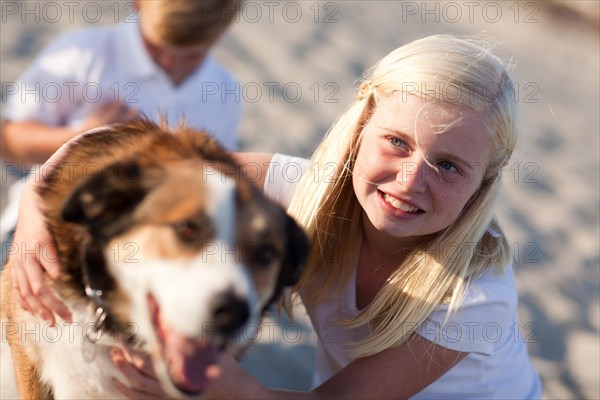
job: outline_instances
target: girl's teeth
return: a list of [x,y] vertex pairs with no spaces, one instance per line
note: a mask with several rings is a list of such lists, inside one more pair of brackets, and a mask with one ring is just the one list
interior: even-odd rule
[[395,208],[407,212],[414,212],[418,211],[418,208],[410,206],[410,205],[403,203],[397,199],[394,198],[387,194],[385,194],[384,199]]

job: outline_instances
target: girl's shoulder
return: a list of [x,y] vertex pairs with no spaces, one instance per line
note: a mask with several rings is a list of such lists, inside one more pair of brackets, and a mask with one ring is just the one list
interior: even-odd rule
[[497,343],[513,334],[517,318],[517,291],[515,286],[512,265],[507,265],[500,269],[492,268],[470,282],[466,290],[459,308],[450,312],[447,305],[440,305],[429,315],[417,331],[422,336],[438,344],[459,351],[464,351],[485,354],[492,354]]
[[516,307],[518,297],[515,283],[512,263],[498,267],[493,266],[489,268],[482,274],[471,281],[467,286],[461,308],[469,307],[480,306],[490,303],[503,303],[510,307]]
[[[491,266],[481,274],[468,282],[459,308],[454,312],[463,312],[467,309],[472,308],[479,308],[494,304],[504,304],[508,307],[516,307],[518,297],[515,283],[512,263],[501,266]],[[439,311],[446,312],[449,308],[447,304],[442,304],[436,307],[435,311]]]
[[301,178],[309,167],[311,160],[276,153],[272,157],[268,167],[263,188],[266,195],[273,200],[279,203],[286,208],[289,206],[297,186]]

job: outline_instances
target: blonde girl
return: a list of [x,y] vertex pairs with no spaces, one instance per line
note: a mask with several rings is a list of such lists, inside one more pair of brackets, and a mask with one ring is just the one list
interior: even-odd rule
[[[505,65],[490,53],[484,41],[436,34],[400,47],[379,61],[361,84],[355,103],[337,121],[309,161],[280,155],[239,154],[239,162],[269,165],[258,182],[272,198],[289,206],[290,213],[307,228],[313,245],[307,268],[295,291],[305,304],[319,338],[313,390],[305,393],[266,389],[244,372],[233,361],[224,356],[220,375],[207,394],[213,398],[392,398],[504,398],[541,398],[541,384],[527,353],[516,316],[517,301],[508,244],[494,212],[501,185],[501,172],[516,146],[516,100],[512,82]],[[114,362],[130,378],[122,390],[132,398],[161,395],[153,380],[151,369],[138,355],[130,365],[121,353],[115,353]],[[304,171],[300,182],[289,179],[290,167]],[[14,269],[23,274],[27,267]],[[46,304],[42,295],[36,301]]]

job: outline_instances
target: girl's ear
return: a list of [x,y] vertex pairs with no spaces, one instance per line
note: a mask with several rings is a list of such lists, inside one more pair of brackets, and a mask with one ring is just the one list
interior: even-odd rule
[[61,211],[61,216],[64,221],[87,226],[91,233],[108,233],[106,228],[122,225],[117,223],[127,215],[141,202],[151,186],[149,180],[144,178],[142,170],[137,163],[132,162],[128,163],[117,163],[110,165],[93,177],[82,182],[64,202]]

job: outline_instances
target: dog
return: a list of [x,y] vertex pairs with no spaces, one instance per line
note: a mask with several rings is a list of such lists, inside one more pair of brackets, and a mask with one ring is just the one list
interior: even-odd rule
[[[24,311],[13,297],[10,264],[1,274],[2,342],[10,345],[18,394],[22,399],[61,398],[123,398],[112,379],[119,374],[109,360],[112,346],[135,346],[150,355],[159,381],[166,393],[173,398],[200,398],[212,378],[208,371],[216,365],[220,352],[227,351],[239,356],[252,341],[264,312],[279,299],[284,289],[297,283],[309,250],[308,240],[304,232],[284,209],[269,200],[244,175],[232,156],[207,134],[183,127],[170,130],[147,120],[98,128],[83,135],[66,150],[63,160],[42,178],[38,193],[42,199],[46,224],[56,243],[62,270],[60,280],[46,282],[71,310],[74,323],[51,327],[40,318]],[[13,371],[2,368],[4,391]]]

